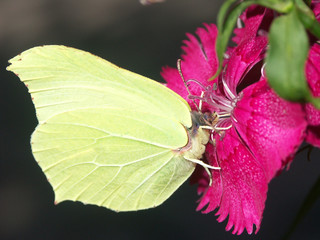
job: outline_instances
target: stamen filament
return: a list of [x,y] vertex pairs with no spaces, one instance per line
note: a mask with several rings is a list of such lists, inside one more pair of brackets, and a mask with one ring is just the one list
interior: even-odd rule
[[219,114],[217,113],[218,118],[226,118],[231,116],[231,114],[229,113]]
[[236,97],[232,92],[229,87],[224,78],[222,78],[222,82],[224,87],[224,91],[225,90],[227,95],[228,95],[230,99],[234,99]]
[[214,129],[220,131],[224,131],[230,129],[232,126],[232,124],[227,127],[214,127]]

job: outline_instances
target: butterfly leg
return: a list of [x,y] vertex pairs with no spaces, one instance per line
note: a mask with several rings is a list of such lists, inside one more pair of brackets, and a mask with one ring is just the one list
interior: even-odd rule
[[208,174],[210,179],[209,186],[211,186],[212,182],[212,175],[209,169],[219,170],[222,168],[218,167],[215,167],[207,164],[200,160],[196,159],[184,158],[187,160],[200,165],[205,169]]

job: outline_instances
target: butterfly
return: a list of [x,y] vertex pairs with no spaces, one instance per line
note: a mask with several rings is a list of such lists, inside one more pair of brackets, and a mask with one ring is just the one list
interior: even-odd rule
[[200,112],[192,111],[187,102],[177,94],[163,85],[145,77],[118,67],[90,53],[69,47],[54,45],[33,47],[10,60],[7,70],[14,72],[28,88],[34,104],[39,123],[31,137],[31,144],[33,155],[55,191],[55,203],[67,200],[80,201],[87,204],[93,204],[106,207],[115,211],[133,211],[158,206],[171,196],[176,190],[194,171],[196,164],[203,165],[208,172],[208,168],[218,169],[204,163],[201,159],[209,140],[208,117]]

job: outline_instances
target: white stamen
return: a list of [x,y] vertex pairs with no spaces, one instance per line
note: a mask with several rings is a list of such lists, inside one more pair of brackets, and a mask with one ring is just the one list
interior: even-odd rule
[[225,113],[223,114],[217,114],[218,118],[225,118],[226,116],[226,118],[231,116],[231,114],[229,113]]
[[224,131],[229,129],[233,126],[231,125],[227,126],[229,127],[215,127],[215,130],[222,131]]
[[243,28],[243,23],[241,19],[239,17],[237,20],[237,28]]
[[222,78],[222,82],[225,90],[226,90],[226,92],[228,95],[230,99],[234,99],[236,97],[231,91],[224,78]]
[[264,71],[266,64],[267,63],[264,63],[261,69],[261,75],[264,79],[265,78]]

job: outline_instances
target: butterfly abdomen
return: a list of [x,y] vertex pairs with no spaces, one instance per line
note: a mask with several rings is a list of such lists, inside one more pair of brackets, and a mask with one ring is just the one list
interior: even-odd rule
[[204,152],[207,144],[209,140],[210,132],[206,129],[200,128],[202,125],[201,121],[202,117],[202,113],[196,112],[191,112],[192,120],[192,126],[191,128],[186,131],[188,131],[189,141],[187,146],[183,148],[180,152],[183,152],[183,156],[187,159],[201,159]]

